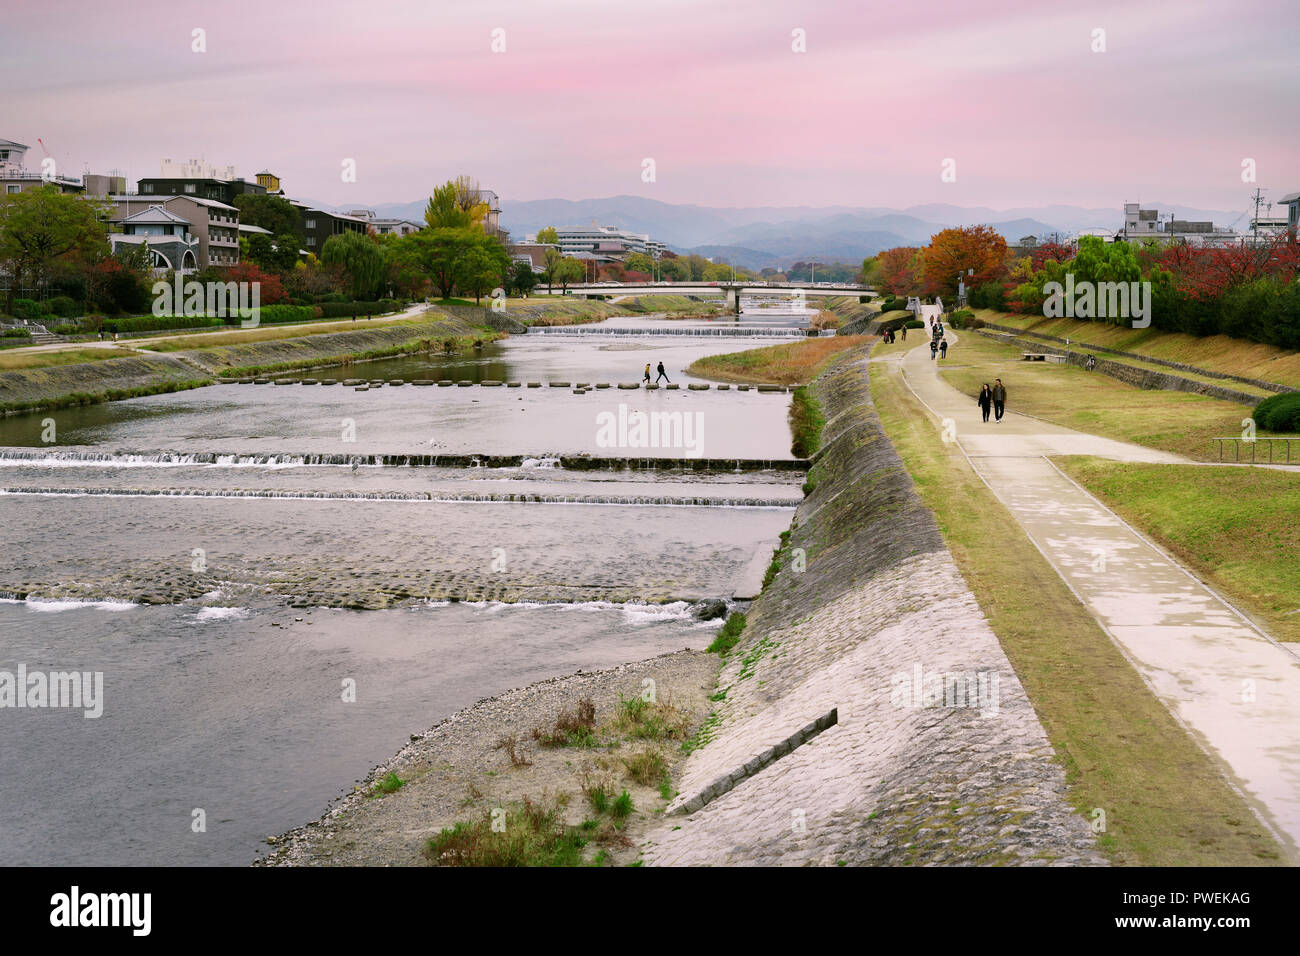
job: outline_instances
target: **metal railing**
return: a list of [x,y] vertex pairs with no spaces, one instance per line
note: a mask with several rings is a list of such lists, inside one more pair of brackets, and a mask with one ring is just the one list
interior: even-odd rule
[[[1286,450],[1285,464],[1292,464],[1292,443],[1300,441],[1300,437],[1286,437],[1266,436],[1251,438],[1246,438],[1239,436],[1230,436],[1213,438],[1218,444],[1220,461],[1224,461],[1224,442],[1233,442],[1235,455],[1234,461],[1241,462],[1241,444],[1247,444],[1251,450],[1250,463],[1275,463],[1274,443],[1281,442]],[[1257,460],[1256,446],[1262,443],[1267,443],[1269,454],[1267,462],[1261,462]],[[1296,458],[1300,462],[1300,455]]]

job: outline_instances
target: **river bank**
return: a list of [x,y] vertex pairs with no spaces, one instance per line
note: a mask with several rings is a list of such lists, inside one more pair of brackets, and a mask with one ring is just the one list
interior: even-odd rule
[[464,320],[434,313],[427,320],[383,327],[335,332],[153,354],[143,351],[131,356],[81,363],[0,372],[0,413],[8,415],[187,389],[212,384],[218,376],[241,371],[320,367],[441,347],[442,340],[450,338],[462,349],[471,345],[470,336],[487,339],[499,334],[479,329]]

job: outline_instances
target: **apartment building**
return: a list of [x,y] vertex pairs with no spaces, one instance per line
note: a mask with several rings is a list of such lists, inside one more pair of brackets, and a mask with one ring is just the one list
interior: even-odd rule
[[218,201],[192,196],[179,196],[115,195],[106,198],[115,206],[110,222],[116,227],[128,222],[136,214],[152,208],[158,208],[186,223],[189,233],[197,242],[196,267],[201,270],[211,266],[223,268],[239,264],[239,212],[237,208]]

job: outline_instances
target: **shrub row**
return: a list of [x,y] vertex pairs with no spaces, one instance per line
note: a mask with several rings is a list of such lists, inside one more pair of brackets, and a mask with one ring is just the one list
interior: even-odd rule
[[324,318],[349,318],[353,316],[368,316],[394,310],[397,306],[396,300],[387,299],[374,302],[331,302],[321,303],[316,306],[320,316]]
[[223,325],[223,319],[206,316],[157,316],[147,315],[104,320],[102,328],[107,333],[121,332],[119,333],[161,331],[219,326]]
[[1300,393],[1283,393],[1268,397],[1259,403],[1254,410],[1253,416],[1258,428],[1268,431],[1283,433],[1290,432],[1300,432]]

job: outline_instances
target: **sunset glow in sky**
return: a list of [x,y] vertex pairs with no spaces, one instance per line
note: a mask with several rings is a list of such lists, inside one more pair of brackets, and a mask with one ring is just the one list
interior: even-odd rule
[[[40,163],[39,137],[67,175],[121,169],[131,181],[157,173],[162,157],[234,164],[246,178],[269,166],[292,195],[345,206],[414,200],[458,173],[470,173],[506,200],[638,195],[670,202],[715,205],[905,206],[930,202],[1006,207],[1059,203],[1109,207],[1140,198],[1215,208],[1241,208],[1256,184],[1242,182],[1242,159],[1253,158],[1270,199],[1300,189],[1300,11],[1286,0],[1070,3],[957,0],[882,3],[665,0],[646,4],[557,0],[317,2],[103,3],[8,0],[0,40],[0,76],[5,88],[0,137],[31,145],[27,164]],[[206,30],[206,53],[192,52],[193,29]],[[341,163],[356,160],[357,182],[341,181]],[[656,182],[640,178],[645,157],[656,160]],[[957,182],[940,181],[946,158],[955,160]],[[492,30],[504,29],[505,52],[492,53]],[[792,51],[794,30],[805,31],[807,53]],[[1094,29],[1104,29],[1106,52],[1092,52]]]

